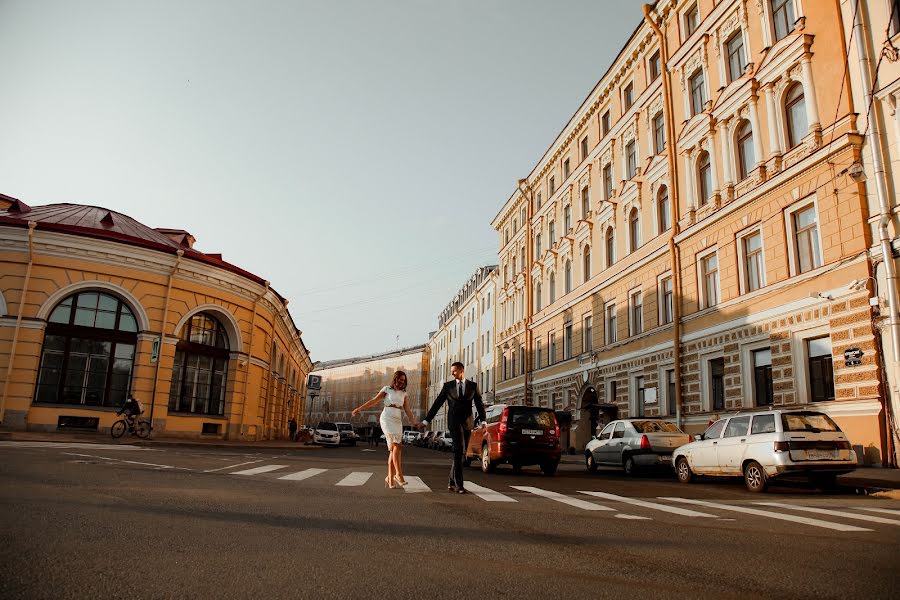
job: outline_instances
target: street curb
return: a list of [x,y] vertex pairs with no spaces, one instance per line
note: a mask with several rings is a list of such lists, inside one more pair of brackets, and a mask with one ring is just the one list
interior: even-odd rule
[[258,450],[262,449],[277,450],[299,450],[303,451],[312,450],[318,450],[324,448],[323,446],[302,443],[298,443],[291,445],[269,445],[264,442],[260,443],[247,442],[243,443],[213,442],[203,442],[187,440],[149,440],[134,441],[132,445],[143,446],[158,446],[179,447],[202,448],[231,449],[253,449]]

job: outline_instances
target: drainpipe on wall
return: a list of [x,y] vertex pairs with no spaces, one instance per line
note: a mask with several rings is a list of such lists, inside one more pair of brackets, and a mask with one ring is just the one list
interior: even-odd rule
[[37,226],[37,221],[29,221],[28,226],[28,259],[16,320],[10,351],[6,373],[3,385],[3,391],[0,397],[0,425],[5,417],[5,410],[8,393],[9,384],[16,354],[18,340],[23,314],[25,299],[28,291],[33,264],[34,255],[33,250],[33,242],[34,232]]
[[[533,190],[525,178],[517,182],[518,188],[526,201],[526,212],[527,216],[526,231],[526,255],[525,292],[526,296],[525,303],[524,342],[524,402],[525,406],[531,406],[531,396],[529,384],[532,360],[532,341],[533,333],[531,329],[531,323],[533,315],[533,299],[531,270],[534,258],[533,253],[532,233],[533,205]],[[523,184],[528,187],[528,192],[522,188]]]
[[174,277],[178,269],[184,253],[182,249],[176,251],[176,259],[168,278],[167,287],[160,332],[160,348],[157,360],[152,390],[151,395],[149,419],[151,424],[151,433],[153,429],[153,417],[156,400],[156,394],[160,375],[160,371],[162,360],[162,350],[164,343],[166,333],[171,293]]
[[[891,213],[884,163],[878,110],[871,110],[869,117],[866,138],[871,152],[876,195],[879,207],[879,220],[878,224],[879,242],[885,270],[893,362],[892,369],[895,389],[898,383],[898,363],[900,363],[900,321],[898,321],[898,285],[889,229]],[[853,24],[857,47],[860,78],[864,93],[864,105],[868,107],[873,105],[872,63],[866,43],[866,26],[864,20],[864,10],[856,10],[856,18]],[[893,447],[896,434],[892,427],[889,432],[889,445]],[[889,401],[885,403],[885,411],[892,411],[893,393]],[[892,421],[889,417],[888,424]]]
[[244,424],[247,405],[247,393],[248,389],[252,357],[256,318],[257,318],[259,304],[263,297],[268,293],[270,282],[265,280],[263,292],[258,296],[254,302],[253,312],[251,320],[251,328],[248,341],[247,360],[245,378],[242,388],[243,404],[240,417],[238,435],[239,440],[244,437]]
[[668,245],[673,276],[673,353],[674,365],[676,418],[678,425],[682,427],[683,421],[681,371],[681,349],[680,345],[681,329],[680,317],[681,311],[681,273],[679,249],[675,238],[680,231],[680,210],[678,173],[674,147],[675,135],[671,89],[671,76],[667,65],[668,53],[665,35],[650,15],[654,7],[646,3],[643,7],[644,17],[659,38],[663,94],[665,104],[666,142],[670,181],[670,196],[672,204],[672,225]]

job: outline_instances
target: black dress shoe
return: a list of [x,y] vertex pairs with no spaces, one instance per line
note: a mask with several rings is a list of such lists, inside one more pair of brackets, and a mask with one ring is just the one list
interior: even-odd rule
[[457,488],[457,490],[456,490],[458,494],[464,494],[468,493],[466,489],[462,488]]
[[452,485],[449,485],[448,488],[448,492],[454,493],[452,492],[457,492],[457,490],[456,486]]

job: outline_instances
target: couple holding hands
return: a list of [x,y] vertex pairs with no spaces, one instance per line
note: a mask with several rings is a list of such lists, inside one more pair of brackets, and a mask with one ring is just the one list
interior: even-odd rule
[[380,424],[388,444],[388,473],[384,484],[389,488],[402,487],[407,483],[403,476],[402,459],[402,444],[403,412],[421,430],[432,421],[444,403],[448,404],[447,421],[452,441],[453,457],[448,487],[448,491],[461,494],[465,493],[463,470],[463,459],[474,421],[472,407],[474,401],[481,427],[485,427],[485,410],[476,382],[465,380],[465,369],[462,363],[456,362],[451,365],[452,379],[445,383],[422,423],[415,421],[407,399],[407,375],[402,371],[397,371],[392,378],[391,385],[383,387],[375,397],[353,411],[353,416],[382,402],[383,408],[380,418]]

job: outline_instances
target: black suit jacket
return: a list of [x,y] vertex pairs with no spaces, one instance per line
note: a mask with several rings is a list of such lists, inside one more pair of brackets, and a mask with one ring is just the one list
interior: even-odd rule
[[448,408],[447,414],[448,426],[452,428],[460,425],[469,426],[469,419],[473,417],[472,407],[473,401],[477,410],[479,420],[486,421],[486,415],[481,396],[476,383],[472,381],[464,381],[465,386],[463,397],[459,396],[457,389],[457,380],[453,379],[444,384],[443,388],[434,402],[425,419],[430,423],[443,405],[446,401]]

